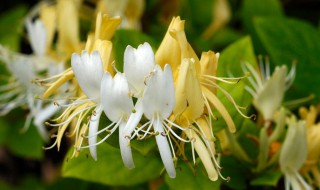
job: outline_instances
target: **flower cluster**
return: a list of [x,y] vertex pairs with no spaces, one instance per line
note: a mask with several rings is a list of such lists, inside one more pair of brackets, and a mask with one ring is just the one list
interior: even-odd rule
[[[69,125],[72,129],[71,135],[75,135],[75,150],[73,156],[77,156],[79,151],[84,148],[89,148],[93,158],[97,161],[97,146],[109,138],[119,128],[119,142],[122,158],[125,166],[130,169],[135,167],[132,156],[130,142],[134,139],[142,140],[147,137],[155,136],[161,158],[170,177],[174,178],[176,174],[175,169],[175,161],[180,156],[187,159],[182,147],[187,143],[191,143],[193,161],[196,162],[195,155],[196,151],[206,170],[209,178],[214,181],[218,179],[219,174],[224,179],[220,172],[221,167],[216,159],[215,141],[211,121],[217,118],[211,111],[215,108],[221,115],[231,132],[235,132],[236,128],[230,115],[216,94],[217,89],[222,91],[235,106],[243,116],[249,118],[242,113],[231,96],[216,83],[217,80],[224,82],[236,84],[241,78],[220,78],[216,76],[219,55],[211,51],[203,53],[199,59],[187,40],[184,30],[184,22],[177,16],[172,21],[162,42],[155,54],[147,42],[140,45],[135,49],[129,45],[125,50],[123,64],[123,73],[119,72],[115,66],[114,61],[110,55],[112,51],[112,43],[97,31],[107,29],[109,33],[113,33],[115,28],[106,27],[115,24],[113,19],[100,20],[97,24],[95,33],[88,38],[85,49],[81,54],[73,53],[71,60],[71,68],[60,74],[44,94],[43,99],[48,97],[65,82],[72,79],[76,82],[76,90],[73,95],[74,100],[67,104],[56,104],[67,109],[58,118],[46,124],[58,128],[55,142],[52,146],[60,146],[61,139]],[[102,112],[107,116],[111,123],[105,127],[99,127]],[[83,145],[84,139],[88,139],[88,145]],[[103,138],[98,140],[98,135]]]

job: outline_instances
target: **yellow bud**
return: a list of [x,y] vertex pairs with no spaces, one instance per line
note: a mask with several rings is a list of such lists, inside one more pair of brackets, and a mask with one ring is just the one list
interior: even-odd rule
[[[207,75],[212,76],[216,76],[218,64],[218,57],[213,51],[209,51],[207,52],[203,52],[201,56],[200,63],[201,72],[201,76],[205,76]],[[216,88],[213,87],[215,86],[209,86],[208,89],[215,94],[216,94]],[[212,81],[213,82],[215,82],[214,78]]]
[[184,31],[184,25],[185,21],[181,20],[180,17],[174,17],[171,22],[166,33],[164,38],[161,43],[155,55],[155,59],[157,64],[158,64],[163,68],[165,64],[170,64],[173,72],[175,72],[179,66],[181,62],[181,52],[179,43],[170,35],[170,31],[173,30],[180,31]]

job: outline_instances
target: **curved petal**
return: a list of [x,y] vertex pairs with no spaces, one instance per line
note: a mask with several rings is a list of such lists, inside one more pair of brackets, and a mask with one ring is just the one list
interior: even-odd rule
[[136,97],[140,96],[145,88],[145,84],[144,84],[146,76],[148,76],[153,69],[155,65],[155,60],[153,51],[150,45],[146,42],[145,44],[139,45],[137,49],[132,48],[131,46],[127,46],[127,47],[124,53],[124,72],[127,78],[130,85],[131,89]]
[[129,169],[131,169],[135,168],[134,162],[133,161],[131,149],[130,142],[130,138],[126,137],[124,134],[124,129],[126,125],[126,123],[122,122],[119,127],[119,140],[121,155],[123,161],[125,166]]
[[72,70],[73,70],[76,78],[83,92],[91,99],[99,103],[100,99],[100,85],[102,77],[104,72],[103,71],[102,61],[99,52],[95,51],[94,50],[90,56],[87,51],[82,51],[81,58],[78,54],[74,53],[72,54],[71,61]]
[[127,81],[124,75],[125,74],[117,73],[113,79],[112,79],[111,75],[107,72],[106,72],[103,77],[101,83],[101,102],[105,113],[110,120],[114,122],[118,121],[121,117],[128,117],[134,107],[133,102],[129,94],[129,89]]
[[287,69],[285,65],[281,67],[277,67],[275,71],[271,77],[264,85],[261,91],[259,92],[258,93],[253,102],[254,106],[263,114],[265,120],[269,120],[272,119],[274,113],[281,105],[284,96],[286,80]]
[[45,54],[46,48],[47,38],[47,34],[46,29],[43,23],[38,19],[33,23],[32,22],[30,19],[27,19],[26,22],[26,26],[29,39],[30,43],[31,46],[36,55],[37,55],[41,56]]
[[138,99],[135,106],[135,113],[131,113],[131,114],[124,129],[124,133],[123,131],[125,138],[126,136],[130,137],[133,131],[140,121],[143,114],[143,110],[142,103],[141,99]]
[[174,87],[173,79],[171,70],[170,65],[165,65],[165,72],[162,71],[159,65],[156,65],[155,70],[153,74],[147,82],[147,86],[144,93],[142,101],[144,113],[149,120],[153,117],[154,113],[160,113],[161,117],[165,118],[169,117],[175,104]]
[[94,111],[95,113],[94,115],[93,113],[90,119],[89,131],[88,136],[89,136],[88,141],[90,153],[94,160],[97,160],[97,156],[96,145],[95,145],[97,141],[97,136],[96,134],[98,130],[100,118],[102,111],[102,110],[101,106],[97,106]]
[[155,133],[156,132],[159,132],[159,134],[155,136],[158,147],[161,158],[167,172],[170,178],[174,178],[176,177],[176,173],[173,161],[172,155],[169,144],[167,140],[166,136],[163,135],[165,132],[163,128],[163,125],[159,118],[157,118],[154,124],[153,124]]

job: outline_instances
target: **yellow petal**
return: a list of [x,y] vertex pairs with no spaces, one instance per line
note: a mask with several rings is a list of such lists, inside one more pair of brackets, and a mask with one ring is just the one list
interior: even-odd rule
[[191,46],[188,42],[186,36],[185,31],[183,30],[177,30],[173,29],[169,32],[172,37],[176,39],[179,45],[181,53],[181,60],[186,58],[189,59],[194,59],[196,72],[198,78],[200,75],[200,63],[199,59]]
[[[218,58],[214,52],[213,51],[209,51],[207,52],[203,52],[201,56],[200,63],[201,72],[201,76],[205,76],[207,75],[212,76],[216,76],[218,64]],[[216,93],[216,88],[213,88],[215,87],[211,85],[211,86],[207,88],[214,93],[215,95]],[[214,78],[213,80],[212,78],[212,82],[215,82]]]
[[194,60],[189,59],[184,59],[181,64],[178,77],[176,81],[175,90],[176,101],[176,105],[174,109],[174,114],[179,115],[181,114],[188,119],[192,123],[196,119],[200,117],[203,112],[204,108],[204,102],[200,85],[199,80],[197,79]]
[[95,36],[95,40],[99,39],[104,40],[109,40],[113,37],[114,33],[121,22],[121,18],[117,16],[118,17],[111,17],[111,18],[106,14],[99,12],[97,15],[96,21]]
[[218,178],[218,174],[212,160],[207,148],[201,139],[194,131],[190,129],[191,130],[186,131],[185,133],[189,139],[191,139],[193,142],[194,147],[205,168],[207,172],[208,176],[211,181],[216,181]]
[[56,28],[56,23],[57,17],[56,6],[54,5],[43,4],[40,9],[40,18],[43,23],[45,26],[47,33],[47,51],[51,46]]
[[58,51],[69,56],[71,53],[76,52],[80,49],[81,49],[80,45],[79,30],[79,25],[78,10],[77,3],[73,0],[58,0],[57,6],[58,18],[57,23],[58,21],[58,43],[57,48],[58,46]]
[[170,35],[170,31],[173,30],[179,31],[184,30],[184,25],[185,21],[181,20],[180,17],[174,17],[171,22],[166,33],[164,38],[161,43],[155,55],[155,59],[157,64],[159,64],[163,69],[165,64],[170,64],[171,67],[173,72],[173,73],[178,70],[177,69],[181,62],[181,52],[180,47],[177,41]]

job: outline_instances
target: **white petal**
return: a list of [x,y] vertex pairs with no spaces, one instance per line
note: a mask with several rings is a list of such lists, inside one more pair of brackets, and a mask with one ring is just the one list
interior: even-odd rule
[[91,99],[96,101],[96,103],[99,103],[100,99],[100,85],[103,74],[103,67],[101,58],[99,52],[95,51],[90,55],[89,55],[87,51],[83,51],[81,57],[77,54],[76,53],[72,54],[71,63],[72,68],[74,72],[76,78],[83,92]]
[[124,163],[125,166],[129,169],[133,169],[135,166],[133,161],[131,149],[130,142],[130,138],[127,138],[124,134],[124,130],[126,123],[121,123],[119,127],[119,140],[120,148],[122,159]]
[[145,114],[148,119],[151,119],[155,113],[159,113],[162,117],[166,118],[170,116],[174,107],[175,103],[174,86],[171,70],[170,66],[168,65],[165,66],[165,72],[162,71],[159,65],[156,65],[154,73],[147,82],[147,86],[144,93],[142,101],[143,105],[143,109]]
[[292,121],[289,125],[288,131],[281,149],[279,161],[280,167],[282,172],[286,173],[288,170],[297,171],[301,168],[305,161],[307,157],[307,140],[305,122],[303,121],[295,122],[297,121]]
[[41,56],[45,54],[46,48],[46,41],[47,36],[46,29],[43,23],[38,19],[34,21],[34,23],[29,19],[26,20],[26,25],[27,31],[31,46],[36,55],[37,55]]
[[90,149],[89,147],[90,153],[94,160],[97,160],[97,155],[96,146],[93,144],[96,144],[97,140],[97,136],[96,134],[98,130],[100,118],[102,111],[102,110],[101,106],[99,106],[95,108],[95,114],[91,116],[90,121],[89,130],[88,137],[89,135],[88,143],[90,147]]
[[141,99],[138,99],[135,106],[135,113],[131,113],[131,114],[124,129],[124,136],[131,136],[133,131],[140,121],[143,114],[143,110],[142,103]]
[[159,132],[159,135],[156,135],[156,140],[161,158],[166,170],[169,175],[170,178],[174,178],[176,177],[176,173],[175,169],[171,152],[169,144],[166,137],[162,135],[166,132],[164,132],[163,125],[160,120],[161,119],[157,118],[153,125],[154,125],[154,128],[155,132]]
[[105,113],[110,120],[114,122],[118,121],[121,117],[129,117],[130,114],[133,108],[134,108],[132,99],[129,95],[129,89],[127,81],[124,75],[125,74],[117,73],[114,78],[113,80],[111,76],[109,73],[105,73],[102,79],[101,84],[101,102]]
[[132,88],[131,90],[134,92],[135,96],[140,96],[142,93],[145,87],[144,82],[145,78],[153,69],[155,65],[155,59],[153,51],[151,47],[148,43],[145,43],[141,45],[136,49],[132,48],[131,46],[127,46],[127,47],[124,53],[124,73],[125,73],[129,83]]
[[284,65],[283,67],[276,69],[275,71],[269,80],[264,84],[263,89],[259,92],[255,98],[253,103],[256,108],[263,114],[265,120],[269,120],[272,119],[274,113],[281,105],[283,98],[285,90],[285,79],[286,77],[287,69]]

